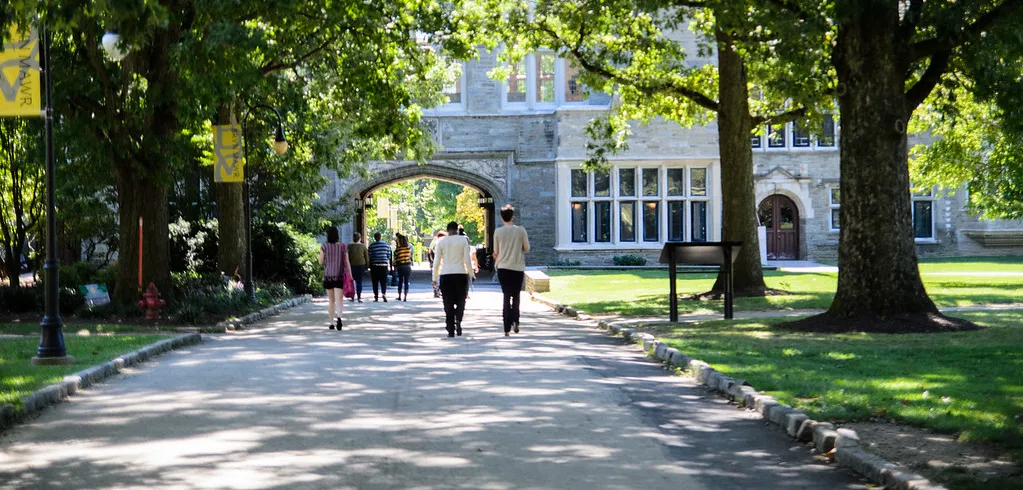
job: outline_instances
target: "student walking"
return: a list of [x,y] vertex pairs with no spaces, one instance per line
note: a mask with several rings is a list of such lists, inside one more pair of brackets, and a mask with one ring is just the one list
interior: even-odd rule
[[373,283],[374,301],[377,302],[382,295],[384,302],[387,302],[386,292],[388,276],[388,272],[391,267],[391,248],[388,243],[382,241],[382,234],[378,232],[374,234],[375,242],[368,247],[368,251],[370,256],[370,264],[371,278]]
[[[439,231],[431,242],[428,252],[428,257],[431,270],[433,269],[435,261],[435,249],[441,238],[442,238],[448,235],[445,231]],[[433,283],[433,288],[434,298],[440,298],[440,292],[438,288],[436,283]]]
[[505,336],[509,336],[510,330],[519,333],[519,321],[520,293],[524,277],[525,263],[524,254],[528,252],[530,247],[526,230],[522,227],[514,224],[514,208],[510,205],[506,205],[499,211],[504,225],[494,232],[494,250],[493,254],[503,295],[503,315]]
[[[469,235],[465,235],[465,229],[462,225],[458,225],[458,236],[465,238],[465,240],[469,245],[469,257],[472,258],[472,271],[478,275],[480,272],[480,268],[476,258],[476,247],[472,247],[472,240],[469,239]],[[476,280],[474,276],[473,280],[469,281],[469,290],[465,292],[465,297],[468,298],[470,292],[474,290],[473,285],[476,284]]]
[[361,302],[361,295],[363,287],[363,279],[369,264],[369,255],[367,247],[361,243],[362,237],[360,233],[354,233],[353,238],[353,243],[348,246],[348,257],[356,289],[356,296],[351,300]]
[[[394,261],[398,276],[397,288],[398,296],[398,300],[407,302],[407,298],[412,267],[412,251],[408,241],[407,237],[399,233],[397,236],[397,244],[394,253]],[[404,301],[402,298],[402,291],[404,287]]]
[[435,247],[435,255],[433,267],[433,286],[439,285],[442,294],[446,318],[446,327],[449,337],[462,336],[462,329],[461,324],[464,313],[467,292],[470,279],[475,277],[470,257],[471,251],[467,240],[457,235],[458,223],[453,221],[447,225],[448,235],[440,240]]
[[329,329],[332,330],[336,329],[340,331],[343,326],[341,315],[343,307],[343,299],[344,283],[352,281],[351,270],[345,245],[340,242],[336,226],[327,228],[326,236],[327,242],[320,247],[319,263],[324,266],[324,278],[323,283],[328,299],[328,312],[330,320]]

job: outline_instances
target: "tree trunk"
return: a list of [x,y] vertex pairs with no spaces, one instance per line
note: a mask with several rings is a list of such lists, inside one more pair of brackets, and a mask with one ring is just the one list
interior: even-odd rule
[[[219,234],[218,251],[218,270],[222,273],[232,277],[237,276],[244,276],[244,263],[245,251],[248,243],[244,209],[244,183],[215,183]],[[222,104],[218,111],[218,124],[232,124],[238,121],[230,104]],[[245,167],[245,173],[250,170]]]
[[219,238],[218,257],[218,270],[229,276],[242,275],[244,268],[244,254],[247,243],[243,199],[243,185],[239,183],[216,183],[216,189],[217,197]]
[[919,273],[912,222],[906,129],[910,115],[904,91],[908,63],[900,53],[898,6],[894,3],[861,10],[854,18],[846,20],[840,29],[835,54],[841,112],[840,185],[842,191],[838,289],[827,315],[843,318],[886,318],[910,314],[937,314],[937,309],[926,293]]
[[[751,124],[749,113],[748,88],[744,64],[739,54],[735,52],[727,36],[719,32],[718,38],[719,88],[719,109],[717,115],[721,172],[722,215],[722,240],[744,242],[734,265],[733,280],[736,296],[764,296],[766,289],[764,281],[758,240],[752,151],[750,142]],[[724,291],[723,276],[719,274],[712,291],[719,294]]]
[[163,183],[141,175],[128,163],[122,163],[115,167],[118,196],[119,230],[119,251],[116,274],[117,282],[113,300],[122,304],[129,304],[140,299],[138,287],[139,255],[139,218],[143,217],[142,275],[142,287],[153,281],[165,299],[171,299],[173,293],[169,265],[168,188]]

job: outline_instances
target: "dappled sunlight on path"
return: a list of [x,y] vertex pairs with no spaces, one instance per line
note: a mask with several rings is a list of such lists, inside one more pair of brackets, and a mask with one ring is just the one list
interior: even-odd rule
[[409,302],[345,304],[345,329],[329,332],[323,300],[270,319],[255,330],[207,338],[204,344],[165,355],[133,372],[92,388],[0,437],[0,486],[26,487],[123,488],[655,488],[714,489],[733,488],[864,488],[848,472],[811,461],[807,448],[766,427],[757,417],[731,406],[687,380],[669,374],[637,350],[524,300],[522,333],[505,339],[501,326],[499,293],[479,287],[469,302],[462,338],[446,338],[440,301],[427,291],[414,291]]

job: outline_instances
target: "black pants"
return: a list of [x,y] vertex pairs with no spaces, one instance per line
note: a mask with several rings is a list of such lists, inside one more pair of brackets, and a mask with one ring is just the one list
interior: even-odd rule
[[385,298],[388,278],[388,265],[371,265],[371,275],[373,286],[374,297],[377,298],[378,292],[378,283],[379,285],[379,291]]
[[351,268],[352,274],[356,287],[356,297],[361,299],[361,295],[363,287],[363,278],[365,274],[367,266],[365,265],[352,265]]
[[520,271],[503,269],[498,269],[498,278],[503,294],[503,309],[504,331],[510,333],[513,323],[518,323],[520,314],[520,295],[524,277],[524,272]]
[[397,289],[399,298],[400,298],[404,287],[404,294],[407,296],[409,288],[410,277],[412,268],[412,264],[399,264],[397,267],[398,278]]
[[443,297],[443,301],[446,318],[446,328],[449,334],[454,333],[457,326],[460,326],[463,317],[469,282],[469,278],[468,274],[446,274],[440,276],[439,285]]

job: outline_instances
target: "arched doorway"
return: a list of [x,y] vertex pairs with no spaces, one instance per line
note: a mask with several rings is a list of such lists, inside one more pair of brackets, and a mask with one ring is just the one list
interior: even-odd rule
[[[365,234],[367,204],[371,203],[374,191],[391,184],[414,179],[429,179],[448,182],[476,190],[478,206],[483,209],[486,225],[485,248],[492,249],[493,243],[493,232],[497,224],[495,208],[508,201],[504,187],[505,180],[502,174],[493,169],[481,173],[470,171],[475,168],[462,160],[445,160],[438,164],[433,163],[422,165],[413,162],[387,163],[376,163],[377,170],[367,177],[353,179],[342,184],[337,193],[341,196],[347,196],[355,205],[352,230]],[[487,170],[479,165],[474,166]]]
[[768,260],[796,260],[799,256],[799,211],[794,202],[786,196],[781,194],[774,194],[764,199],[758,206],[758,215],[761,225],[766,227],[767,255]]

